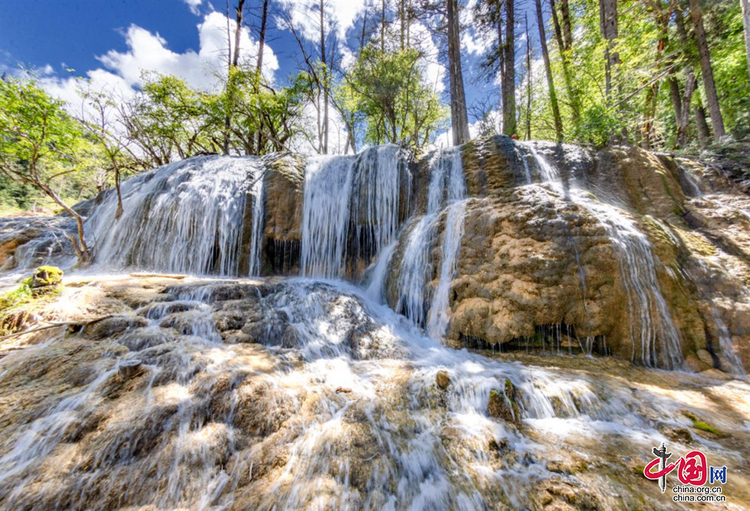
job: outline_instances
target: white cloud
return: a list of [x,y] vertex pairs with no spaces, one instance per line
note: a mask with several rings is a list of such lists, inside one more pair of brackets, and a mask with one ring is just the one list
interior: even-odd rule
[[[278,0],[288,13],[295,27],[305,39],[315,42],[319,41],[320,35],[319,0]],[[345,39],[346,33],[354,24],[357,18],[365,10],[365,0],[325,0],[326,33],[331,31],[330,22],[335,24],[338,38]]]
[[195,15],[200,15],[200,10],[199,8],[202,3],[202,0],[183,0],[185,4],[187,4],[191,12]]
[[[222,73],[227,61],[227,18],[219,12],[212,12],[204,17],[203,22],[198,25],[200,48],[198,52],[191,50],[181,53],[176,53],[167,48],[167,42],[158,33],[154,34],[136,25],[130,25],[125,36],[129,51],[123,52],[111,50],[98,58],[104,66],[121,77],[129,84],[136,86],[141,84],[141,75],[143,71],[153,71],[164,74],[171,74],[186,80],[191,86],[209,90],[215,88],[219,82],[214,74]],[[240,42],[240,54],[252,64],[256,60],[258,45],[251,37],[248,29],[243,27]],[[277,57],[267,45],[264,49],[264,64],[263,75],[272,80],[274,72],[279,68]],[[234,33],[236,25],[235,20],[230,20],[230,33]]]
[[426,63],[426,78],[428,83],[436,92],[441,93],[445,90],[444,79],[446,75],[446,69],[444,65],[440,63],[440,56],[438,47],[434,41],[431,33],[426,26],[421,23],[415,23],[411,25],[410,34],[410,38],[412,45],[420,50],[424,56]]
[[[300,122],[303,126],[303,130],[295,135],[292,139],[289,145],[289,149],[295,152],[303,154],[317,154],[317,111],[313,103],[309,102],[305,104]],[[335,155],[345,153],[347,148],[347,132],[345,123],[337,110],[331,105],[329,108],[329,154]]]
[[[227,61],[226,17],[217,11],[206,15],[197,26],[200,46],[198,51],[190,50],[180,53],[169,50],[166,39],[137,25],[131,25],[124,35],[128,50],[123,52],[112,50],[97,58],[104,67],[88,71],[86,76],[90,90],[112,93],[118,98],[125,99],[131,97],[142,84],[142,72],[147,71],[174,75],[185,80],[190,86],[206,90],[214,90],[221,85],[220,76],[224,75]],[[39,82],[51,94],[69,103],[69,110],[76,115],[80,110],[82,103],[76,91],[80,84],[77,78],[56,76],[49,65],[44,67]],[[243,27],[240,44],[242,60],[253,66],[257,56],[258,43],[252,38],[248,29]],[[266,78],[272,81],[279,64],[276,55],[267,43],[264,47],[263,73]],[[234,33],[236,23],[230,19],[230,31]]]

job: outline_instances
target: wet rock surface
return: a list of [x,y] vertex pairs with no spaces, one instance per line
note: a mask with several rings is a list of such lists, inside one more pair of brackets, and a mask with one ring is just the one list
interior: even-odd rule
[[[750,473],[744,463],[750,441],[745,425],[750,418],[750,387],[719,372],[696,375],[650,370],[614,359],[567,355],[542,357],[520,353],[494,354],[489,350],[473,353],[445,348],[423,336],[404,319],[359,295],[357,289],[300,280],[263,281],[149,278],[111,277],[66,280],[64,295],[38,312],[45,318],[90,320],[117,309],[120,313],[109,326],[64,334],[59,330],[17,339],[17,350],[0,359],[0,468],[0,506],[11,509],[54,507],[112,509],[140,507],[197,508],[205,502],[228,509],[354,508],[379,509],[398,501],[398,507],[511,509],[521,507],[538,509],[682,508],[640,474],[652,448],[664,440],[679,456],[694,448],[705,452],[711,465],[727,465],[731,477],[723,489],[731,506],[749,503]],[[132,307],[123,300],[151,294],[157,301]],[[222,338],[227,332],[252,331],[243,342]]]

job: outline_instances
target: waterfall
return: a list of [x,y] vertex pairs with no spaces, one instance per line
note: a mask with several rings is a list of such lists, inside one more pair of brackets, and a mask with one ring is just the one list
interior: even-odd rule
[[261,265],[261,253],[263,229],[264,211],[264,174],[262,166],[256,165],[253,169],[252,177],[253,181],[250,188],[250,195],[253,202],[251,236],[250,243],[249,266],[248,275],[253,276],[260,275]]
[[305,174],[301,254],[302,274],[313,277],[336,278],[343,274],[350,215],[350,200],[354,167],[356,161],[355,157],[334,157],[313,157],[308,163]]
[[729,330],[715,307],[711,306],[711,311],[717,331],[718,335],[721,353],[729,365],[729,368],[733,374],[742,375],[746,374],[744,366],[733,344]]
[[[673,322],[670,311],[661,291],[656,273],[656,264],[650,243],[645,235],[639,231],[634,221],[616,207],[593,198],[590,192],[576,187],[573,180],[569,196],[573,202],[586,208],[596,216],[605,228],[611,240],[615,255],[618,260],[621,277],[627,294],[630,317],[629,332],[632,348],[632,360],[648,366],[661,366],[672,369],[681,367],[683,362],[681,343],[681,337]],[[523,145],[528,148],[537,164],[542,179],[562,191],[558,170],[541,156],[533,145],[527,143]]]
[[[401,174],[401,152],[398,146],[390,144],[367,149],[361,153],[358,160],[352,199],[352,223],[355,229],[355,242],[360,246],[356,258],[365,260],[381,251],[394,240],[400,226],[399,218]],[[410,178],[408,171],[406,175]]]
[[[400,149],[395,144],[370,148],[355,156],[314,157],[309,161],[305,174],[305,182],[302,233],[302,272],[305,276],[331,278],[342,277],[346,270],[346,259],[350,255],[359,261],[366,261],[393,241],[400,226],[399,214],[402,167],[402,157]],[[350,243],[354,244],[353,254],[348,254],[347,249]]]
[[645,235],[639,231],[634,221],[613,206],[591,198],[587,193],[579,190],[571,190],[575,202],[589,209],[599,220],[609,234],[615,254],[618,259],[621,277],[627,293],[630,316],[629,328],[632,347],[632,360],[650,366],[662,366],[670,369],[679,368],[683,361],[680,335],[674,324],[667,304],[661,291],[656,273],[656,264],[649,241]]
[[[425,325],[428,311],[437,303],[437,307],[447,307],[449,287],[455,272],[455,262],[463,233],[463,223],[466,203],[460,202],[465,198],[466,189],[460,150],[458,147],[443,151],[438,151],[430,160],[430,179],[426,214],[419,219],[409,233],[403,254],[398,279],[398,299],[396,310],[404,314],[418,325]],[[432,266],[430,255],[435,239],[441,208],[446,204],[450,205],[443,237],[443,257],[439,283],[431,306],[426,295],[428,279]],[[434,312],[428,328],[439,336],[447,325],[446,311]]]
[[258,165],[255,157],[200,157],[167,165],[123,182],[121,188],[125,215],[116,219],[117,199],[115,193],[109,193],[87,221],[86,230],[97,263],[118,268],[131,267],[160,271],[199,274],[217,273],[221,275],[236,275],[238,271],[243,217],[249,172]]
[[450,286],[457,270],[457,260],[463,235],[466,204],[465,200],[461,200],[448,205],[443,236],[442,258],[439,282],[434,294],[427,323],[427,331],[432,338],[439,338],[444,335],[450,321],[449,310],[449,296]]

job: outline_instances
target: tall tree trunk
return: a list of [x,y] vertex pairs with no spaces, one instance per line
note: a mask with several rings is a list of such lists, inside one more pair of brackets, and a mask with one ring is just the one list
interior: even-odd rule
[[[550,0],[556,42],[560,53],[566,92],[570,103],[572,116],[573,125],[577,128],[580,117],[580,102],[570,73],[569,54],[572,43],[563,38],[564,32],[561,28],[558,17],[556,4],[555,0]],[[567,10],[567,0],[565,0],[561,3],[566,6],[563,12],[567,12],[567,28],[565,31],[570,32],[570,16]],[[569,33],[566,37],[570,37]]]
[[746,54],[749,75],[750,73],[750,0],[740,0],[742,10],[744,27]]
[[563,30],[565,45],[566,52],[572,48],[572,28],[570,12],[569,5],[569,0],[561,0],[561,9]]
[[256,68],[259,75],[262,73],[263,57],[265,41],[267,22],[269,0],[264,0],[263,5],[261,19],[261,26],[259,34],[258,54],[257,59],[257,64]]
[[370,2],[366,1],[363,11],[362,30],[360,38],[360,54],[365,45],[365,42],[367,26],[368,16],[367,16],[369,9],[369,3]]
[[515,0],[505,0],[506,16],[505,40],[503,47],[503,53],[504,71],[501,81],[501,85],[503,96],[503,133],[507,135],[512,135],[517,134],[515,83],[515,25],[514,14]]
[[550,62],[545,31],[541,0],[535,0],[540,42],[546,76],[549,92],[551,108],[552,108],[557,142],[562,142],[563,138],[563,131],[562,122],[559,109]]
[[[227,92],[229,93],[232,65],[231,29],[230,20],[230,4],[228,0],[226,2],[226,15],[227,23],[226,27],[227,45]],[[229,106],[227,104],[226,108],[224,122],[224,131],[223,136],[222,151],[225,155],[229,154],[229,142],[231,125],[230,110]]]
[[[691,104],[696,85],[696,81],[691,61],[689,48],[692,48],[692,41],[689,39],[685,25],[682,9],[678,6],[675,12],[675,22],[685,65],[685,87],[684,92],[680,100],[680,106],[679,111],[675,106],[675,113],[678,118],[677,123],[677,142],[679,147],[683,147],[687,145],[688,139],[688,134],[692,110]],[[675,87],[670,85],[671,92],[673,96],[673,103],[675,103]],[[679,86],[677,83],[676,91],[679,96]]]
[[467,141],[470,137],[468,123],[468,118],[462,72],[460,49],[460,31],[458,5],[457,0],[447,0],[448,49],[449,65],[449,75],[451,99],[451,115],[453,143],[459,145]]
[[405,31],[406,27],[405,18],[406,15],[405,10],[405,0],[399,0],[399,10],[400,32],[400,49],[403,51],[405,47]]
[[[264,0],[263,3],[261,18],[261,26],[259,34],[259,39],[256,69],[259,88],[262,77],[263,56],[265,43],[269,0]],[[263,134],[263,130],[259,128],[257,139],[257,148],[256,153],[260,155],[263,151],[264,141]],[[258,105],[260,108],[260,100]]]
[[695,36],[701,63],[701,73],[713,130],[715,141],[721,139],[725,134],[724,124],[714,80],[708,45],[703,24],[700,0],[690,0],[690,9],[695,31]]
[[698,105],[695,109],[696,124],[700,142],[701,142],[701,145],[706,145],[710,138],[710,134],[708,125],[706,119],[706,115],[704,107],[702,105]]
[[616,49],[616,40],[618,36],[618,23],[617,0],[599,0],[600,8],[600,26],[602,37],[606,41],[605,50],[605,89],[608,101],[611,105],[614,76],[619,62],[619,53]]
[[386,16],[386,0],[382,0],[381,5],[381,22],[380,31],[381,47],[381,51],[385,51],[385,38]]
[[325,0],[320,0],[320,39],[322,68],[323,90],[323,133],[322,154],[328,154],[329,140],[329,94],[328,71],[326,59],[325,36],[325,16],[324,9]]
[[240,52],[241,28],[242,27],[243,13],[244,8],[245,0],[239,0],[238,5],[236,9],[236,21],[235,40],[235,44],[234,53],[232,61],[232,67],[236,68],[239,64]]
[[531,140],[531,122],[532,92],[532,58],[531,41],[528,26],[528,15],[525,13],[525,24],[526,46],[526,56],[527,78],[527,97],[526,120],[526,140]]

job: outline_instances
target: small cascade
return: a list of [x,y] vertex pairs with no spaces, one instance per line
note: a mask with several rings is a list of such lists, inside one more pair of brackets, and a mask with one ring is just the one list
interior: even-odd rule
[[729,365],[730,373],[737,375],[746,375],[745,368],[733,344],[729,330],[716,309],[712,306],[711,311],[717,331],[721,353]]
[[356,161],[356,157],[315,157],[310,159],[305,174],[301,256],[302,274],[307,276],[329,278],[340,277],[344,270],[346,249],[348,238],[350,214],[350,200],[352,188],[352,179]]
[[370,148],[355,156],[318,157],[310,159],[305,175],[305,182],[302,233],[302,274],[310,277],[338,278],[343,276],[347,268],[347,261],[350,257],[357,261],[367,262],[394,240],[401,224],[399,216],[401,197],[402,176],[409,180],[409,172],[402,172],[403,155],[395,144]]
[[[628,303],[631,318],[629,324],[633,361],[649,366],[673,369],[681,367],[683,362],[681,343],[681,337],[673,322],[670,311],[661,291],[656,273],[656,264],[648,238],[637,227],[634,221],[616,207],[598,200],[587,191],[576,187],[576,182],[571,181],[572,188],[567,196],[575,203],[588,209],[598,218],[609,234],[615,254],[618,258],[621,276],[628,296]],[[562,186],[557,169],[538,153],[532,143],[523,145],[528,148],[539,168],[541,178],[561,190]]]
[[132,267],[158,271],[201,274],[237,275],[239,266],[240,245],[248,175],[256,166],[256,158],[212,157],[201,157],[174,163],[123,182],[121,189],[125,214],[116,219],[117,199],[114,193],[109,193],[86,223],[86,231],[98,264],[119,268]]
[[434,338],[439,338],[444,335],[450,321],[449,308],[449,296],[450,286],[457,270],[457,260],[464,231],[464,222],[466,210],[466,200],[460,200],[448,205],[443,236],[442,259],[438,285],[435,290],[427,322],[427,333]]
[[[354,242],[357,246],[355,255],[358,260],[369,260],[373,255],[378,254],[395,239],[401,223],[399,217],[401,194],[402,154],[398,146],[390,144],[367,149],[359,155],[352,197],[352,223],[354,227]],[[406,179],[410,181],[410,173],[405,172]],[[408,194],[404,199],[408,210]],[[409,182],[406,189],[410,189]]]
[[673,322],[668,306],[661,291],[656,273],[656,263],[647,237],[639,231],[634,221],[615,207],[590,197],[588,193],[578,190],[572,190],[572,196],[577,203],[586,207],[595,214],[607,231],[611,239],[615,254],[619,261],[620,272],[628,297],[628,302],[631,319],[629,323],[633,361],[649,366],[673,369],[681,367],[683,361],[681,345],[681,337]]
[[262,166],[254,166],[251,178],[252,182],[250,186],[250,195],[253,202],[251,235],[250,242],[249,266],[248,275],[253,276],[260,275],[261,265],[261,255],[264,213],[264,200],[265,202],[263,180],[264,174]]
[[[404,314],[418,325],[426,325],[428,311],[432,309],[426,292],[428,280],[432,267],[430,255],[435,239],[441,210],[446,204],[450,206],[446,220],[446,227],[443,237],[443,267],[440,274],[442,286],[437,286],[441,294],[438,298],[440,307],[448,305],[448,291],[455,272],[455,262],[463,233],[463,223],[465,211],[465,203],[461,202],[466,196],[466,188],[460,149],[454,148],[444,151],[439,151],[433,157],[430,163],[430,179],[426,214],[418,220],[408,234],[399,272],[398,283],[399,296],[396,310]],[[430,330],[436,332],[448,325],[445,311],[436,312],[432,318]]]

